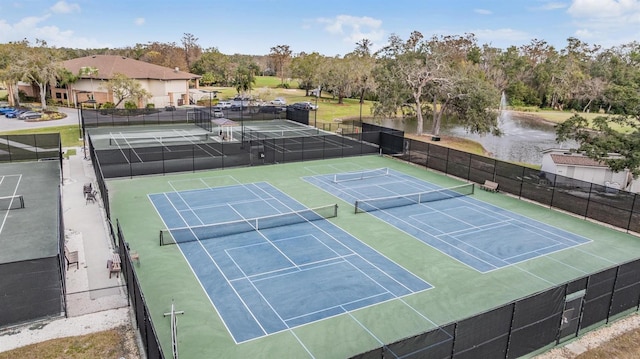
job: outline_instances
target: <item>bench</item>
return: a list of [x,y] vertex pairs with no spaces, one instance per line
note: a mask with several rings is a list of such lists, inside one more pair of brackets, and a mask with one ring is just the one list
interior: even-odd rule
[[72,264],[76,264],[76,269],[79,269],[78,251],[69,251],[65,246],[65,257],[67,264],[67,269],[68,271],[70,265]]
[[110,279],[114,272],[119,279],[119,274],[121,270],[121,263],[119,255],[115,252],[112,256],[112,259],[108,260],[107,263],[107,267],[109,270],[109,277]]
[[83,185],[83,194],[86,198],[86,195],[92,193],[93,190],[92,185],[91,183],[87,183]]
[[97,191],[92,191],[94,192],[87,193],[86,196],[86,201],[85,205],[89,203],[89,202],[94,203],[96,203],[96,197]]
[[497,192],[498,190],[498,183],[489,180],[485,180],[484,184],[481,185],[480,188],[487,191],[492,192]]

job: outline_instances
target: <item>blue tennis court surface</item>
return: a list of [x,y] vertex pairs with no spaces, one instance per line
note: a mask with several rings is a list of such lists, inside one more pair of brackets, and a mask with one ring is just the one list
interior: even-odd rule
[[[323,218],[314,218],[306,214],[299,223],[282,226],[275,225],[283,218],[289,220],[289,214],[295,211],[306,211],[306,207],[266,182],[149,195],[150,199],[236,342],[239,343],[425,290],[432,286]],[[230,226],[243,232],[210,239],[221,229]],[[252,224],[251,231],[241,227],[238,223]],[[268,225],[261,229],[265,220]]]
[[[306,177],[305,180],[342,199],[353,204],[360,200],[383,198],[378,209],[366,204],[361,205],[366,212],[388,223],[446,254],[481,272],[486,272],[589,242],[591,241],[585,238],[478,200],[472,196],[454,197],[444,199],[434,196],[437,200],[432,202],[408,203],[418,197],[413,194],[428,192],[425,197],[432,195],[431,191],[443,188],[402,173],[385,168],[360,172],[339,173]],[[400,199],[393,199],[394,196],[407,196]]]

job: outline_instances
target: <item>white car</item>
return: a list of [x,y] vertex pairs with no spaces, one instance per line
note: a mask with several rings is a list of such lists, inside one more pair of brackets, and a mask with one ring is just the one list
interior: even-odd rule
[[214,109],[213,113],[213,117],[216,118],[220,118],[224,117],[224,114],[222,110],[220,109]]
[[304,104],[308,106],[310,110],[316,111],[319,106],[318,106],[314,103],[310,102],[306,101],[308,102],[301,102]]
[[282,98],[277,98],[271,101],[270,100],[270,104],[275,105],[286,105],[286,101]]
[[229,101],[220,101],[216,106],[216,107],[221,108],[230,108],[232,107],[232,103]]

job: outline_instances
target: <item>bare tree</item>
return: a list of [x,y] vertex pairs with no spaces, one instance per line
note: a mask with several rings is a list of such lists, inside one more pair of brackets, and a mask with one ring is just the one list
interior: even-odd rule
[[286,73],[286,69],[288,65],[291,60],[292,51],[288,45],[278,45],[271,48],[269,56],[270,56],[273,62],[275,67],[276,73],[281,79],[281,84],[284,84],[284,80]]
[[181,42],[183,46],[186,65],[188,70],[191,71],[191,67],[195,60],[200,57],[202,53],[202,49],[197,43],[198,39],[193,35],[189,33],[184,33],[183,38],[182,36]]

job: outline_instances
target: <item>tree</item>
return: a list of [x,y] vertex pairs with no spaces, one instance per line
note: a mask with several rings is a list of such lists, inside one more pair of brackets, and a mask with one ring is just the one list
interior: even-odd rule
[[237,93],[242,93],[251,92],[255,83],[256,66],[251,66],[250,64],[242,63],[238,65],[235,74],[233,84],[236,89]]
[[0,44],[0,80],[6,84],[8,92],[8,101],[11,106],[19,106],[20,103],[18,94],[17,85],[23,75],[22,69],[18,65],[19,60],[28,49],[29,44],[27,40],[23,40],[19,42],[12,42],[5,44]]
[[[469,60],[469,55],[476,48],[474,36],[469,34],[463,37],[453,36],[434,37],[428,41],[423,40],[422,34],[416,31],[410,35],[409,39],[405,41],[395,35],[391,37],[387,46],[381,50],[380,68],[375,73],[379,91],[379,103],[374,106],[374,113],[395,116],[397,110],[408,104],[412,104],[417,120],[417,134],[422,136],[423,115],[427,110],[431,111],[433,118],[432,135],[438,137],[444,113],[459,117],[465,124],[469,131],[478,133],[497,132],[497,117],[494,109],[498,102],[497,91],[486,83],[477,64]],[[489,91],[485,94],[481,94],[477,91]],[[489,101],[493,101],[493,106],[489,106]]]
[[[573,139],[579,143],[578,151],[595,160],[605,163],[614,171],[618,172],[628,169],[636,179],[640,174],[640,157],[637,152],[640,147],[640,109],[632,116],[600,116],[594,119],[591,124],[583,117],[575,115],[557,126],[556,134],[558,141],[564,141],[568,139]],[[624,133],[612,127],[619,126],[632,129],[629,133]]]
[[214,84],[215,82],[215,78],[212,72],[205,72],[199,80],[200,84],[202,84],[206,86],[210,86]]
[[372,55],[371,50],[372,42],[366,38],[356,43],[357,47],[349,56],[355,62],[354,75],[355,81],[353,86],[354,92],[358,94],[360,104],[364,104],[364,98],[367,91],[375,91],[375,82],[372,73],[375,66],[375,59]]
[[324,88],[338,98],[338,104],[344,104],[344,98],[351,96],[353,90],[355,62],[347,57],[343,58],[337,57],[332,58],[327,58],[323,65],[322,74],[320,80]]
[[192,70],[197,74],[203,75],[206,73],[211,73],[214,78],[213,82],[222,86],[226,86],[231,83],[234,65],[231,61],[229,56],[221,53],[216,48],[212,48],[206,50],[198,60],[193,63]]
[[70,100],[69,85],[70,85],[76,82],[79,78],[79,77],[71,72],[64,68],[61,68],[58,74],[58,85],[64,87],[67,93],[67,106],[70,106]]
[[93,78],[98,75],[99,71],[96,67],[88,66],[84,66],[79,69],[78,78],[88,77],[90,78],[91,88],[91,99],[94,99],[94,95]]
[[291,58],[292,51],[288,45],[278,45],[271,48],[269,55],[273,63],[277,74],[281,80],[281,84],[284,84],[284,79],[286,74],[286,70]]
[[126,99],[132,99],[138,102],[142,100],[149,99],[151,96],[141,85],[137,80],[129,78],[125,75],[116,73],[110,80],[103,84],[106,90],[112,93],[115,101],[115,108]]
[[201,55],[202,51],[201,47],[197,43],[198,39],[193,35],[189,33],[184,33],[181,42],[183,46],[184,53],[186,65],[186,67],[190,72],[193,62]]
[[302,53],[292,59],[290,67],[292,76],[298,79],[300,85],[305,91],[305,96],[309,96],[309,90],[319,87],[320,81],[321,67],[324,60],[323,56],[316,52],[309,54]]
[[46,109],[47,105],[46,101],[47,91],[47,86],[56,84],[61,65],[60,64],[60,59],[55,49],[48,48],[46,42],[42,40],[36,40],[37,47],[29,47],[21,57],[17,61],[17,68],[22,72],[22,76],[21,80],[27,82],[34,84],[38,86],[41,105],[42,109]]

